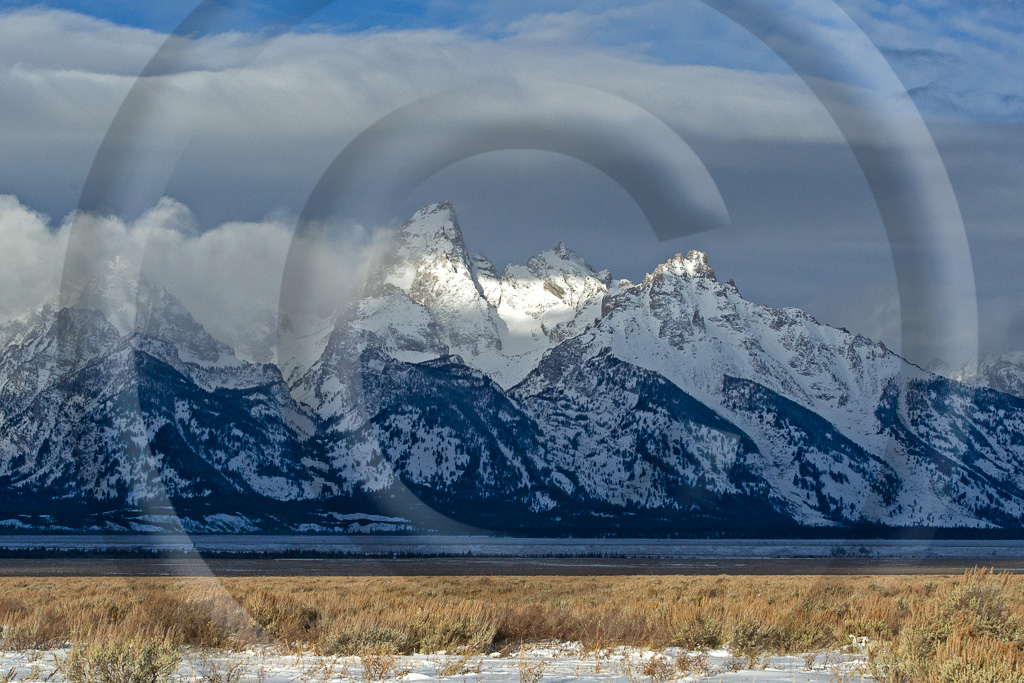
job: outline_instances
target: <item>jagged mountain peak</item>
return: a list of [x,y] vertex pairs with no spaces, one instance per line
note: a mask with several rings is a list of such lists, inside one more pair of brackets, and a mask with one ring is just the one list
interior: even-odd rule
[[151,283],[138,266],[122,256],[118,255],[97,265],[88,279],[68,297],[67,305],[99,311],[116,327],[121,335],[125,336],[141,330],[146,326],[146,319],[150,313],[150,303],[160,301],[171,308],[185,310],[179,301],[159,284]]
[[174,345],[183,361],[202,363],[235,363],[234,352],[229,346],[213,338],[176,297],[161,285],[148,280],[138,267],[128,259],[117,256],[100,264],[82,287],[69,298],[68,306],[98,311],[123,336],[141,335]]
[[[467,266],[493,272],[493,266],[486,256],[470,254],[466,248],[463,234],[455,208],[450,201],[441,201],[423,207],[409,218],[395,236],[394,256],[400,256],[406,259],[417,257],[455,256]],[[584,276],[601,279],[605,272],[598,273],[582,256],[570,248],[560,240],[555,247],[541,252],[528,260],[525,266],[536,275],[544,276],[554,272],[575,271]],[[511,263],[505,270],[523,267]]]
[[417,281],[429,271],[435,276],[430,279],[436,282],[437,276],[448,273],[443,279],[455,273],[460,277],[470,274],[471,258],[466,248],[455,211],[450,202],[439,202],[420,209],[394,234],[380,255],[368,281],[368,291],[372,293],[384,284],[391,284],[408,293],[416,289],[422,289],[425,283]]
[[666,262],[658,266],[652,274],[652,278],[668,274],[672,274],[686,279],[705,278],[717,282],[715,274],[708,261],[706,253],[696,250],[690,250],[684,255],[678,253]]
[[[395,236],[393,247],[382,261],[380,270],[402,266],[411,261],[433,260],[446,256],[476,274],[480,273],[486,278],[497,279],[497,274],[491,262],[484,256],[468,252],[454,206],[448,201],[441,201],[423,207],[407,220]],[[526,264],[508,264],[501,278],[522,276],[524,268],[537,277],[574,273],[584,278],[593,278],[606,283],[611,275],[606,271],[598,272],[579,254],[560,240],[554,248],[543,251],[529,259]],[[395,279],[393,275],[383,279],[404,289],[408,289]]]
[[471,257],[465,245],[454,208],[449,202],[438,202],[417,211],[391,238],[371,268],[362,299],[353,303],[338,319],[338,326],[348,328],[335,335],[339,340],[362,339],[363,332],[372,330],[378,340],[404,359],[410,354],[423,361],[422,354],[440,352],[473,355],[501,344],[484,292],[487,275],[494,270],[483,257]]
[[427,239],[426,246],[437,241],[449,242],[462,245],[463,237],[456,212],[452,204],[446,200],[426,206],[417,212],[403,224],[397,238],[402,241]]
[[72,280],[71,290],[66,297],[66,305],[101,311],[123,336],[134,331],[136,323],[135,318],[134,303],[143,292],[148,292],[151,288],[149,283],[141,274],[139,268],[123,257],[119,255],[96,265],[87,278],[80,281],[75,285]]
[[976,361],[972,361],[957,369],[952,369],[947,364],[937,362],[928,366],[928,371],[962,382],[976,386],[989,388],[1018,397],[1024,398],[1024,351],[1018,350],[999,354],[988,354]]
[[576,252],[568,248],[561,240],[555,248],[546,250],[529,259],[526,265],[529,270],[540,277],[567,272],[574,272],[584,277],[591,277],[600,279],[596,270]]
[[407,230],[414,231],[419,230],[418,226],[427,218],[433,216],[440,216],[442,220],[450,220],[454,221],[456,218],[456,212],[452,203],[447,200],[442,200],[425,206],[418,210],[408,219],[403,223],[403,230]]

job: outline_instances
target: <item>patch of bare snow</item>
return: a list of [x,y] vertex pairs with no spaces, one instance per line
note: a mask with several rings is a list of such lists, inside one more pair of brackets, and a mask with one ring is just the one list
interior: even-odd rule
[[[398,656],[385,663],[384,678],[369,678],[362,657],[317,655],[309,653],[285,654],[269,649],[252,649],[242,652],[185,650],[176,677],[177,683],[207,683],[231,674],[233,680],[266,683],[340,683],[369,680],[410,681],[470,681],[497,680],[514,682],[532,680],[554,683],[589,681],[632,683],[636,681],[703,681],[781,683],[875,680],[862,671],[866,659],[859,642],[845,650],[782,656],[769,656],[757,660],[737,659],[724,649],[701,653],[672,648],[656,651],[626,646],[587,652],[579,643],[548,643],[535,645],[521,652],[468,655],[443,652]],[[67,648],[49,651],[0,651],[0,671],[14,675],[19,680],[65,681],[57,663],[68,654]],[[687,674],[676,665],[681,659],[694,669]],[[532,679],[529,672],[542,674],[539,679]],[[651,675],[652,671],[660,670],[662,675]]]

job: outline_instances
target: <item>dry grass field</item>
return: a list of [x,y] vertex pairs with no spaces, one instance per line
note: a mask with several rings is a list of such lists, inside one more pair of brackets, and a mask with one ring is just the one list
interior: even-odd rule
[[48,650],[70,646],[80,661],[88,661],[87,653],[119,647],[127,651],[173,652],[183,648],[240,649],[262,644],[323,654],[516,651],[524,642],[575,641],[588,651],[624,645],[658,649],[672,646],[691,651],[726,648],[736,657],[833,650],[850,644],[851,636],[868,637],[868,672],[881,681],[1024,682],[1024,578],[972,570],[963,576],[587,577],[167,578],[0,578],[0,650]]

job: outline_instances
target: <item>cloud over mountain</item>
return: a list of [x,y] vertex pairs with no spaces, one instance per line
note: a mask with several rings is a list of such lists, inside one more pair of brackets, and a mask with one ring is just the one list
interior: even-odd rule
[[[165,198],[133,222],[85,214],[72,214],[55,226],[50,218],[26,208],[11,195],[0,196],[0,292],[0,315],[5,321],[50,303],[73,303],[78,290],[88,282],[99,265],[118,259],[174,292],[188,309],[214,336],[235,346],[245,355],[256,351],[261,360],[268,360],[276,344],[277,320],[285,260],[292,242],[291,223],[284,217],[255,222],[230,222],[204,232],[197,231],[193,214],[181,203]],[[360,281],[373,243],[370,237],[363,241],[337,241],[295,246],[313,253],[306,261],[314,270],[305,274],[311,282],[308,311],[325,321]],[[70,231],[78,231],[71,252],[67,251]]]

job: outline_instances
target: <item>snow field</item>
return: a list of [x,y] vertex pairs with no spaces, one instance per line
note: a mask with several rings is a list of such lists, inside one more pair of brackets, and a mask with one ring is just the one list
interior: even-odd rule
[[[626,646],[588,652],[578,643],[540,643],[518,651],[474,655],[442,652],[430,654],[401,655],[325,656],[300,652],[288,654],[273,650],[253,649],[238,652],[185,650],[176,673],[169,680],[176,683],[343,683],[359,681],[506,681],[513,683],[599,681],[611,683],[657,683],[705,681],[779,683],[815,682],[850,683],[875,680],[865,672],[864,639],[843,650],[757,658],[735,657],[726,650],[699,652],[670,648],[658,651]],[[0,652],[0,682],[57,682],[67,680],[59,664],[69,653],[68,649],[45,651]]]

